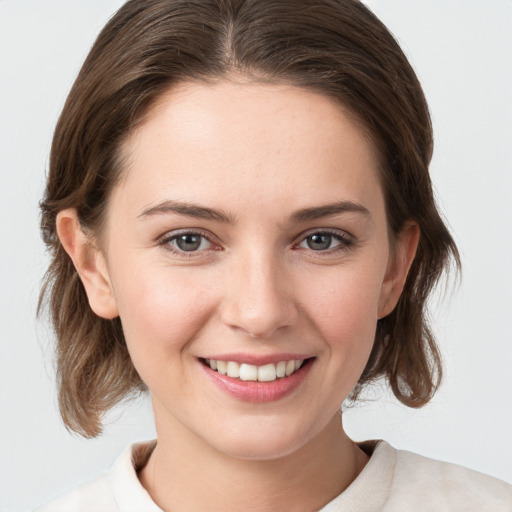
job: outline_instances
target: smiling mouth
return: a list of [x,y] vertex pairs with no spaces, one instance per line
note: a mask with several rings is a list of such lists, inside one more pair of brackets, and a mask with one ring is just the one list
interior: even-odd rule
[[259,366],[231,361],[226,361],[210,359],[200,359],[203,364],[219,374],[244,381],[263,382],[272,382],[284,378],[289,377],[315,358],[310,358],[306,359],[301,359],[276,362]]

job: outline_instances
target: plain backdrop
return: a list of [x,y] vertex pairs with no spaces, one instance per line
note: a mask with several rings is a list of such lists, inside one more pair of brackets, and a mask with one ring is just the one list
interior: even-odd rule
[[[461,250],[464,270],[462,284],[454,291],[449,287],[445,300],[433,300],[432,317],[446,365],[445,384],[428,407],[415,411],[401,406],[384,390],[375,389],[368,402],[345,413],[345,424],[354,439],[385,438],[396,447],[464,465],[512,482],[512,332],[512,2],[508,0],[429,0],[375,0],[367,2],[396,36],[420,76],[431,108],[436,135],[432,175],[439,203]],[[73,80],[97,33],[122,2],[115,0],[0,0],[0,411],[0,510],[6,512],[26,510],[107,468],[129,442],[155,436],[148,400],[117,408],[109,417],[104,436],[88,441],[69,435],[58,416],[52,365],[52,339],[48,326],[34,319],[38,293],[47,260],[38,229],[38,202],[42,194],[53,127]]]

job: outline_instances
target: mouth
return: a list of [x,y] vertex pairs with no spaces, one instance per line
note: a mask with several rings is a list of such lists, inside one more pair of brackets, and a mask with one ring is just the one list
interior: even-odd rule
[[270,363],[259,366],[247,363],[241,363],[234,361],[228,361],[212,359],[200,358],[200,361],[211,370],[221,375],[226,376],[239,381],[256,382],[272,382],[292,376],[302,368],[308,365],[313,361],[314,357],[304,359],[294,359],[279,361],[275,363]]
[[225,359],[209,358],[199,358],[200,367],[204,370],[204,376],[222,392],[239,401],[250,403],[266,403],[275,402],[292,395],[301,388],[303,382],[307,379],[311,369],[314,365],[315,357],[300,359],[291,355],[287,356],[283,354],[280,358],[273,361],[266,357],[243,356],[238,354],[230,355],[225,354]]

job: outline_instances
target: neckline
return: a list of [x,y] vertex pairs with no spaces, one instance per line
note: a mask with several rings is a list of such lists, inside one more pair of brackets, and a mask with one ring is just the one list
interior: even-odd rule
[[[386,502],[392,482],[396,460],[396,450],[384,441],[372,440],[355,444],[369,456],[368,462],[353,482],[341,493],[322,508],[319,512],[333,512],[346,509],[350,510],[356,507],[359,512],[378,512]],[[157,440],[133,443],[123,452],[114,465],[110,473],[110,479],[115,499],[119,507],[119,512],[127,512],[135,510],[147,512],[163,512],[156,504],[141,483],[138,477],[138,472],[144,467],[157,444]]]

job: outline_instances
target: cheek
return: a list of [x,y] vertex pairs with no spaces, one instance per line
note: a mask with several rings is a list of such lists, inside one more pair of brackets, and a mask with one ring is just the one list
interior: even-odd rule
[[331,352],[331,358],[339,363],[349,359],[354,362],[358,359],[366,359],[373,345],[378,314],[378,307],[380,287],[379,272],[372,273],[362,266],[361,272],[350,271],[328,272],[324,278],[316,278],[314,287],[310,291],[308,299],[303,305],[308,311],[308,316],[315,324],[316,330],[320,332],[328,348]]
[[191,278],[190,273],[178,268],[154,268],[148,264],[132,274],[131,279],[118,275],[116,281],[122,284],[116,292],[120,317],[129,351],[136,366],[158,360],[158,355],[163,358],[167,355],[179,353],[192,340],[197,336],[212,308],[208,292],[197,280]]

